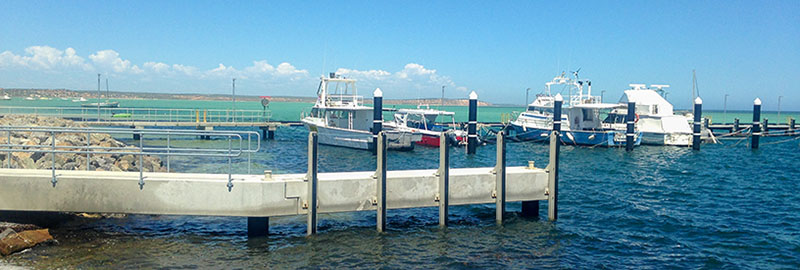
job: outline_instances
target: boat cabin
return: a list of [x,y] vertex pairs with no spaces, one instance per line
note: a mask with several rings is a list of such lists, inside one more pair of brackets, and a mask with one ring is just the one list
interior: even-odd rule
[[595,103],[593,104],[578,104],[568,109],[568,112],[570,124],[572,130],[607,130],[619,128],[620,123],[623,127],[625,123],[624,119],[625,115],[621,114],[623,107],[618,104]]
[[412,128],[435,131],[439,132],[448,130],[450,128],[443,122],[437,122],[439,116],[443,116],[443,118],[449,118],[449,121],[445,120],[455,127],[454,112],[443,111],[427,108],[423,109],[419,105],[417,109],[399,109],[394,115],[394,119],[398,124]]

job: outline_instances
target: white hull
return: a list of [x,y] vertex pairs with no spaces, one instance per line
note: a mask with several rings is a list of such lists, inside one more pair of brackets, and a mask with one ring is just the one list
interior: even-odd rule
[[647,132],[642,132],[643,135],[642,142],[643,145],[660,145],[683,146],[690,146],[692,141],[692,134],[682,133],[669,133]]
[[[373,149],[373,134],[367,131],[318,126],[305,122],[308,129],[317,132],[320,144],[367,150]],[[422,135],[419,133],[413,133],[390,130],[385,130],[388,144],[387,148],[391,150],[413,150],[416,142],[421,140]]]

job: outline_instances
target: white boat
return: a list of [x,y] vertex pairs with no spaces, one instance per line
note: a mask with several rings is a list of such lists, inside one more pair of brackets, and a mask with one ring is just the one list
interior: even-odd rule
[[35,98],[31,96],[27,97],[26,96],[25,100],[31,101],[35,100]]
[[0,98],[0,99],[5,100],[9,100],[13,99],[8,95],[6,94],[1,97],[3,98]]
[[[455,127],[454,112],[444,111],[433,109],[426,105],[420,105],[415,109],[399,109],[394,113],[392,122],[385,123],[385,125],[397,128],[405,128],[409,129],[413,132],[418,132],[422,134],[421,142],[416,143],[421,145],[437,147],[441,144],[439,136],[443,131],[448,137],[448,142],[455,145],[466,143],[467,134],[466,131],[454,128],[450,128],[448,125]],[[445,120],[440,122],[440,117]]]
[[83,97],[79,98],[81,99],[73,99],[72,102],[85,102],[88,100]]
[[[563,73],[546,84],[545,92],[538,95],[534,101],[528,105],[526,111],[519,114],[515,120],[510,123],[509,135],[517,140],[526,141],[547,141],[553,125],[553,114],[554,102],[560,95],[553,96],[551,92],[553,87],[561,87],[560,92],[567,92],[569,98],[564,101],[560,118],[561,122],[561,129],[560,140],[563,144],[572,145],[595,146],[624,146],[626,142],[626,128],[624,114],[620,115],[621,109],[620,104],[613,104],[601,103],[599,97],[591,95],[591,81],[567,78]],[[639,145],[641,141],[640,132],[636,131],[634,144]],[[588,87],[588,92],[584,93],[583,87],[585,83]]]
[[623,95],[618,102],[622,105],[626,105],[629,102],[635,102],[637,119],[636,124],[637,128],[643,133],[642,144],[653,145],[665,145],[688,146],[692,144],[692,131],[686,117],[681,115],[675,115],[673,109],[673,105],[663,97],[664,89],[670,85],[652,85],[647,89],[645,84],[630,84],[630,89],[624,91]]
[[[119,106],[119,102],[113,101],[115,102],[109,101],[109,92],[108,79],[106,79],[106,98],[105,102],[100,101],[101,97],[100,90],[100,74],[98,74],[98,102],[81,104],[82,107],[88,107],[111,108],[118,108]],[[82,98],[81,99],[82,101],[86,101],[86,99]]]
[[[305,117],[300,121],[305,124],[309,130],[317,132],[320,144],[368,150],[374,149],[372,129],[373,125],[373,107],[363,106],[363,97],[357,95],[357,90],[355,86],[355,80],[337,77],[332,72],[330,77],[322,77],[317,93],[318,98],[312,109],[310,116]],[[416,142],[420,141],[422,136],[420,132],[414,132],[387,127],[382,130],[386,133],[388,143],[387,148],[394,150],[412,150]],[[376,89],[374,95],[382,95],[381,89]]]

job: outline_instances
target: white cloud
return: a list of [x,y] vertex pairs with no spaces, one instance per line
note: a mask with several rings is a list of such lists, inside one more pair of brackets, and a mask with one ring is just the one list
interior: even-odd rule
[[77,55],[75,49],[69,47],[63,51],[47,46],[32,46],[25,49],[25,55],[17,55],[9,51],[0,52],[0,67],[22,67],[37,70],[48,70],[58,68],[72,68],[76,67],[88,70],[92,67],[85,62],[83,58]]
[[427,69],[422,65],[415,63],[408,63],[400,70],[396,72],[391,72],[384,70],[359,70],[343,68],[339,68],[336,73],[343,76],[359,80],[362,87],[366,86],[370,89],[378,87],[385,90],[389,93],[393,93],[396,98],[408,97],[431,97],[439,94],[442,86],[452,87],[459,91],[466,92],[467,88],[462,86],[456,86],[455,82],[446,76],[439,75],[435,69]]
[[137,65],[133,65],[130,61],[125,59],[121,59],[116,51],[112,50],[103,50],[89,56],[89,57],[99,69],[109,69],[115,72],[119,73],[130,72],[136,74],[144,72]]

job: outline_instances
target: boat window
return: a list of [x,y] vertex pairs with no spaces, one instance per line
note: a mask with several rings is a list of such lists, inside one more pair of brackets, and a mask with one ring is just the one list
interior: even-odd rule
[[615,123],[619,124],[620,123],[625,123],[625,115],[613,113],[609,113],[605,118],[603,121],[603,123],[613,124]]
[[319,109],[317,108],[312,108],[311,112],[311,116],[314,117],[319,117]]
[[653,105],[653,112],[651,113],[655,114],[658,114],[658,105]]
[[551,108],[545,107],[529,106],[528,109],[528,111],[543,114],[551,114],[553,113],[553,109]]
[[589,109],[583,109],[583,120],[586,121],[594,121],[593,118],[594,120],[593,110]]

